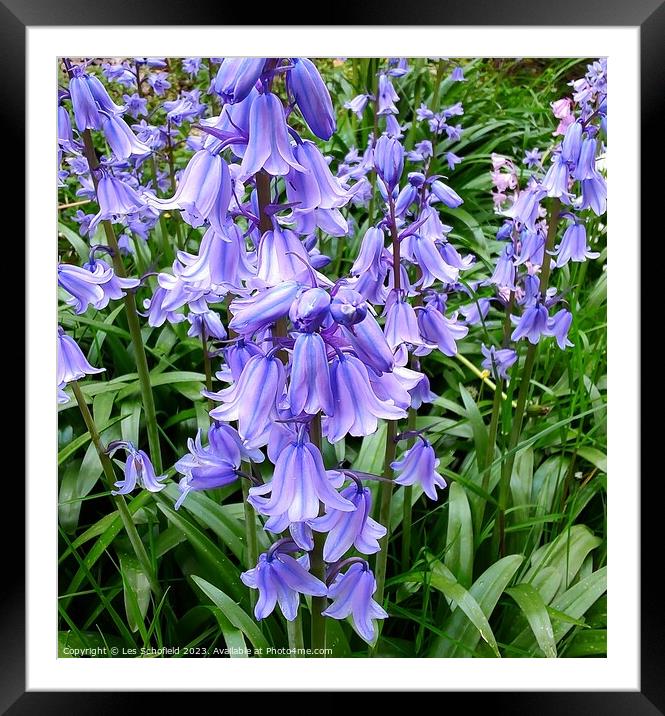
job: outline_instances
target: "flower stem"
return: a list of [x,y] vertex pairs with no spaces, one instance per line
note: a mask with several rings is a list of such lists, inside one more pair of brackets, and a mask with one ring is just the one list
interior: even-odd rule
[[[325,658],[326,638],[326,618],[322,613],[326,608],[328,603],[326,595],[322,597],[312,596],[311,628],[311,646],[313,650],[319,650],[316,655]],[[321,532],[314,532],[314,547],[310,554],[310,570],[312,575],[325,583],[325,563],[323,559],[323,550],[326,534]],[[312,420],[310,430],[310,440],[321,452],[321,419],[319,413]],[[320,504],[320,515],[323,511]]]
[[[401,567],[403,572],[407,571],[410,565],[411,538],[412,518],[412,499],[413,487],[410,485],[404,487],[403,500],[402,533]],[[408,431],[415,430],[416,422],[417,410],[411,407],[408,412]],[[418,438],[409,441],[409,446],[413,445]]]
[[[146,423],[150,455],[157,474],[161,474],[163,467],[154,400],[145,350],[136,305],[135,296],[131,291],[127,291],[124,297],[124,301],[127,321],[135,356]],[[103,220],[102,223],[109,246],[112,250],[112,258],[115,274],[122,278],[127,277],[112,224],[109,220]],[[92,140],[90,130],[84,130],[83,135],[85,154],[91,171],[91,175],[96,191],[98,181],[95,172],[99,165]]]
[[[206,386],[207,392],[212,392],[212,373],[210,355],[208,351],[207,336],[205,325],[203,325],[201,335],[203,358]],[[212,399],[208,399],[209,410],[214,409],[214,402]]]
[[[143,570],[147,577],[152,591],[157,601],[162,598],[162,589],[157,579],[151,562],[129,512],[123,495],[112,495],[111,498],[117,509],[134,552]],[[71,381],[71,385],[82,416],[96,450],[102,466],[106,483],[109,490],[113,490],[116,479],[113,464],[102,444],[100,435],[77,381]]]
[[[516,455],[516,448],[521,434],[532,373],[536,361],[538,345],[530,343],[527,352],[520,378],[519,390],[508,443],[508,454],[502,468],[499,495],[499,504],[497,524],[499,556],[503,557],[506,551],[505,540],[505,515],[508,504],[511,477]],[[560,216],[560,202],[559,198],[553,198],[550,208],[550,216],[542,266],[540,277],[539,291],[542,298],[546,297],[552,262],[549,253],[553,248]]]

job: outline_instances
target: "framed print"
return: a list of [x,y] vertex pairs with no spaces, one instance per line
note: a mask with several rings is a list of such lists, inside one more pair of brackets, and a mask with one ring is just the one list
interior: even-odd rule
[[641,180],[640,142],[653,147],[662,98],[664,9],[656,2],[617,7],[501,7],[416,10],[411,18],[384,6],[379,24],[368,7],[347,26],[244,26],[239,8],[222,18],[201,8],[193,26],[181,24],[184,8],[141,3],[130,16],[105,6],[15,7],[4,1],[2,30],[9,74],[3,93],[9,118],[8,143],[20,147],[25,114],[25,152],[7,173],[15,194],[26,165],[25,257],[26,277],[26,562],[14,568],[5,594],[3,704],[8,713],[72,709],[87,713],[145,692],[232,691],[444,691],[530,712],[662,713],[662,627],[654,568],[645,548],[654,543],[658,486],[640,487],[640,287],[640,216],[653,215],[657,182]]

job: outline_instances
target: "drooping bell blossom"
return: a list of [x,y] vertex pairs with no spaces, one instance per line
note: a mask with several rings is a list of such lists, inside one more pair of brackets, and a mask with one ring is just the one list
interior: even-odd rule
[[592,259],[596,258],[601,254],[590,250],[587,244],[587,239],[585,225],[582,223],[572,222],[565,230],[560,244],[556,248],[554,252],[557,267],[565,266],[569,261],[578,262],[583,262],[587,259]]
[[224,340],[228,337],[226,331],[221,321],[220,315],[216,311],[209,310],[203,313],[198,313],[190,312],[187,316],[190,326],[187,333],[188,336],[193,337],[214,338],[220,340]]
[[544,260],[544,250],[546,241],[546,237],[538,228],[535,232],[524,228],[520,235],[520,242],[519,255],[515,261],[515,266],[519,266],[528,262],[542,267]]
[[343,286],[337,290],[330,303],[330,313],[333,319],[339,324],[347,327],[352,326],[364,320],[368,310],[368,305],[363,295],[353,289]]
[[318,333],[299,333],[296,338],[291,359],[291,371],[288,392],[288,399],[292,415],[298,415],[303,412],[315,416],[320,410],[327,415],[332,415],[334,411],[333,398],[331,390],[328,363],[324,341]]
[[350,110],[356,114],[358,118],[362,118],[365,108],[367,105],[368,101],[372,96],[368,94],[361,94],[356,96],[350,100],[344,102],[343,107]]
[[318,330],[324,322],[328,315],[330,307],[331,301],[329,294],[322,288],[315,287],[303,290],[294,300],[289,310],[289,317],[297,330],[300,331],[310,332]]
[[247,361],[237,382],[229,387],[218,392],[206,395],[223,403],[209,412],[213,419],[227,422],[238,421],[238,432],[248,448],[256,448],[266,444],[271,421],[277,417],[277,402],[282,396],[285,383],[284,366],[276,356],[257,354]]
[[535,303],[525,309],[521,317],[511,316],[512,323],[516,326],[511,335],[511,339],[516,341],[526,337],[531,344],[537,344],[542,335],[546,335],[549,317],[547,308],[540,303]]
[[435,470],[440,462],[435,453],[433,446],[421,436],[410,449],[406,451],[399,460],[392,461],[391,466],[398,474],[393,482],[405,486],[419,484],[430,499],[438,500],[437,487],[444,489],[447,485],[446,480]]
[[518,357],[515,350],[508,348],[497,348],[494,346],[487,347],[482,343],[481,348],[484,359],[482,363],[482,367],[489,371],[495,379],[500,378],[504,380],[509,380],[508,371],[512,365],[516,362]]
[[402,217],[408,209],[417,199],[419,195],[419,191],[425,182],[426,178],[421,172],[408,172],[408,182],[400,191],[395,202],[395,216]]
[[247,341],[241,337],[233,344],[223,349],[223,354],[230,373],[231,381],[235,382],[238,381],[246,364],[252,356],[262,354],[261,348],[254,343]]
[[417,411],[424,403],[432,403],[439,397],[431,390],[428,376],[423,373],[421,378],[418,382],[415,387],[409,390],[411,397],[411,402],[410,407]]
[[457,320],[457,311],[449,319],[433,305],[429,304],[418,309],[418,324],[422,338],[428,343],[436,345],[443,354],[451,357],[457,354],[456,342],[468,335],[469,328],[465,325],[460,324]]
[[148,312],[148,324],[152,327],[158,327],[162,325],[167,321],[173,325],[185,321],[187,317],[183,314],[175,311],[185,304],[181,304],[174,309],[165,308],[171,301],[170,291],[160,286],[158,286],[151,298],[144,300],[144,307]]
[[387,402],[392,402],[397,407],[405,411],[411,406],[412,399],[409,391],[417,385],[423,375],[420,372],[412,370],[404,365],[396,365],[392,372],[378,375],[372,371],[368,372],[371,387],[374,393],[380,401]]
[[73,338],[67,335],[61,327],[58,327],[57,340],[57,372],[56,379],[58,386],[63,386],[71,381],[78,380],[85,377],[85,375],[104,372],[106,368],[95,368],[90,364]]
[[462,162],[462,158],[452,152],[447,152],[444,156],[450,170],[453,171],[456,165]]
[[496,285],[500,288],[508,288],[515,291],[515,281],[516,271],[514,259],[514,252],[512,244],[507,244],[500,255],[493,273],[489,282]]
[[367,563],[354,562],[345,573],[339,573],[328,590],[328,595],[334,602],[321,614],[335,619],[342,620],[351,615],[353,628],[364,641],[371,644],[377,635],[375,620],[388,618],[388,613],[372,598],[377,588],[376,581]]
[[387,72],[388,75],[396,77],[400,77],[403,76],[409,72],[408,62],[407,58],[389,58],[389,68]]
[[[102,285],[110,281],[114,275],[112,269],[103,262],[96,261],[94,268],[79,267],[71,264],[59,264],[57,269],[58,285],[72,296],[66,300],[67,304],[73,307],[77,315],[84,313],[90,305],[97,307],[104,307],[100,305],[106,296]],[[104,306],[109,303],[107,300]]]
[[167,475],[156,476],[154,468],[149,457],[143,450],[138,450],[130,441],[116,441],[109,444],[109,457],[113,456],[117,450],[124,449],[127,454],[124,469],[124,478],[115,482],[117,490],[113,490],[111,494],[118,495],[129,494],[138,486],[151,492],[158,492],[166,487],[165,479]]
[[572,321],[572,315],[567,309],[561,309],[552,317],[548,319],[546,329],[544,335],[554,336],[558,345],[561,350],[565,350],[566,347],[571,347],[574,345],[568,338],[568,334]]
[[290,229],[283,229],[275,224],[273,230],[266,231],[262,236],[258,245],[257,258],[257,272],[256,276],[262,286],[271,287],[277,286],[286,281],[294,280],[304,282],[308,281],[310,261],[308,253],[298,235]]
[[475,325],[481,323],[487,317],[491,303],[491,299],[482,297],[466,305],[460,306],[459,312],[464,316],[465,323],[468,325]]
[[384,183],[386,188],[389,193],[398,185],[403,171],[404,159],[404,149],[400,142],[396,139],[383,134],[376,142],[373,155],[375,170]]
[[542,155],[538,148],[535,148],[531,150],[527,150],[524,157],[523,162],[528,168],[536,168],[541,166],[542,159]]
[[582,142],[582,123],[575,121],[566,130],[564,137],[561,144],[561,156],[563,160],[574,166],[576,165],[580,154]]
[[[319,513],[319,502],[323,502],[326,506],[343,511],[351,511],[355,509],[354,504],[338,493],[331,485],[326,473],[320,451],[316,446],[304,437],[304,431],[299,437],[289,442],[282,450],[275,463],[273,477],[270,483],[270,498],[262,498],[259,509],[263,515],[280,515],[287,511],[290,522],[303,522],[317,517]],[[265,494],[264,486],[250,488],[250,495]]]
[[[287,621],[294,621],[297,615],[301,593],[319,597],[325,596],[328,590],[325,584],[309,573],[309,558],[305,554],[297,560],[285,552],[281,539],[268,552],[261,554],[256,567],[240,574],[241,581],[247,586],[258,590],[259,596],[254,609],[255,618],[261,620],[269,616],[278,603],[282,613]],[[298,547],[291,543],[291,551]]]
[[81,67],[76,66],[72,69],[72,73],[69,83],[69,91],[73,109],[76,126],[81,133],[87,129],[97,130],[101,128],[101,117],[99,113],[99,108],[94,98],[88,76]]
[[222,233],[232,193],[232,185],[228,165],[220,156],[203,149],[193,155],[183,173],[173,197],[166,199],[160,199],[154,196],[148,199],[149,205],[161,211],[176,209],[180,209],[184,220],[194,228],[202,226],[207,218],[217,233]]
[[255,333],[275,322],[288,314],[290,307],[298,292],[302,289],[302,285],[295,281],[284,281],[284,282],[247,298],[235,298],[230,305],[233,317],[229,323],[229,327],[236,332],[247,336]]
[[530,186],[520,192],[516,200],[512,206],[502,212],[503,215],[518,220],[531,230],[535,230],[535,224],[539,217],[540,201],[547,195],[547,191],[539,187]]
[[213,424],[208,431],[208,445],[202,446],[201,433],[200,429],[193,441],[190,437],[187,442],[189,453],[176,462],[175,469],[184,476],[179,483],[180,495],[175,505],[175,509],[179,508],[191,490],[202,490],[222,487],[232,483],[237,479],[242,455],[241,448],[242,444],[239,435],[229,424]]
[[546,190],[548,197],[562,197],[567,198],[569,193],[569,170],[568,165],[562,154],[555,154],[552,158],[552,163],[541,183],[542,188]]
[[57,121],[58,141],[58,145],[70,152],[76,151],[76,145],[74,140],[70,117],[70,115],[66,108],[59,104],[58,108]]
[[596,157],[597,139],[590,137],[585,137],[582,143],[580,153],[573,174],[573,178],[577,180],[592,179],[596,172]]
[[99,285],[103,292],[103,297],[93,305],[96,309],[100,310],[104,308],[109,304],[110,300],[118,300],[126,295],[126,291],[137,288],[140,284],[140,279],[129,277],[123,278],[116,275],[112,267],[107,264],[103,259],[93,258],[81,267],[95,275],[102,269],[110,274],[110,278]]
[[352,355],[339,353],[332,361],[330,365],[331,386],[334,403],[333,414],[324,420],[324,430],[329,442],[336,443],[348,434],[357,437],[369,435],[376,431],[379,419],[398,420],[406,417],[406,411],[396,406],[392,400],[381,401],[376,395],[370,383],[368,371],[363,362]]
[[185,57],[181,62],[182,67],[183,71],[187,73],[192,77],[196,76],[200,70],[201,62],[201,57]]
[[149,146],[140,141],[122,117],[112,113],[102,112],[102,129],[105,137],[111,150],[117,159],[124,160],[128,159],[132,156],[140,157],[144,157],[150,154],[152,150]]
[[455,66],[452,71],[450,77],[451,81],[459,82],[466,81],[463,73],[463,68],[460,66]]
[[308,126],[316,136],[323,140],[329,140],[336,128],[335,115],[330,94],[315,65],[308,58],[293,58],[293,67],[289,72],[287,79],[288,87],[300,110]]
[[607,188],[605,179],[599,172],[595,171],[591,177],[581,180],[581,199],[578,206],[578,201],[575,206],[583,210],[588,208],[592,209],[597,216],[601,216],[606,212],[607,204]]
[[128,215],[136,212],[145,207],[145,201],[128,183],[120,180],[107,171],[102,169],[96,192],[99,210],[90,223],[89,233],[93,235],[100,221],[105,220],[116,222],[124,218]]
[[390,79],[385,73],[380,73],[378,81],[378,104],[377,115],[398,114],[399,111],[394,103],[399,101],[399,97],[394,89]]
[[432,193],[440,201],[450,208],[455,208],[459,206],[463,203],[463,199],[449,186],[439,180],[434,180],[430,185]]
[[157,96],[163,96],[167,90],[171,87],[171,83],[168,80],[168,74],[165,72],[160,72],[156,73],[150,73],[147,78],[148,83]]
[[350,197],[348,190],[343,189],[338,179],[333,176],[323,156],[315,144],[309,141],[305,141],[295,146],[294,155],[297,161],[309,171],[305,173],[292,169],[286,179],[287,198],[290,203],[297,204],[296,210],[308,210],[316,208],[329,209],[344,207],[348,202]]
[[[299,548],[305,551],[311,551],[314,547],[314,542],[312,529],[307,522],[290,523],[287,512],[282,515],[277,515],[269,517],[265,522],[263,526],[264,529],[275,534],[281,534],[288,529],[292,539]],[[248,500],[252,505],[252,499]]]
[[422,341],[419,331],[416,313],[411,305],[407,302],[402,294],[398,295],[393,289],[389,294],[386,302],[384,314],[386,318],[384,332],[387,343],[393,352],[401,344],[421,345]]
[[265,64],[266,58],[257,58],[247,57],[243,58],[225,57],[216,76],[213,86],[214,91],[222,98],[225,103],[233,104],[238,103],[245,99],[253,89],[260,77]]
[[476,258],[471,254],[462,257],[454,246],[449,241],[442,241],[437,244],[438,249],[445,263],[455,268],[462,270],[466,270],[475,264]]
[[342,330],[355,352],[365,365],[369,366],[379,373],[391,371],[394,365],[394,356],[377,321],[371,314],[367,313],[363,320],[349,328],[343,326]]
[[385,241],[385,237],[384,233],[380,228],[374,227],[370,227],[363,236],[358,254],[350,270],[351,275],[359,275],[367,273],[371,273],[376,279],[379,275],[380,267],[380,260],[384,251]]
[[438,249],[435,241],[420,234],[415,234],[408,237],[408,250],[412,256],[414,261],[421,269],[421,276],[417,284],[426,289],[437,280],[450,284],[456,283],[459,277],[459,268],[450,265],[446,262]]
[[[219,151],[223,143],[230,142],[228,145],[232,152],[239,158],[243,157],[247,146],[246,141],[249,134],[249,120],[251,107],[259,92],[254,87],[243,101],[224,105],[219,116],[200,120],[200,124],[204,127],[214,128],[221,135],[209,134],[205,137],[204,147],[212,152]],[[235,136],[238,140],[237,144],[232,141]]]
[[323,558],[325,562],[331,563],[339,560],[353,545],[360,553],[368,555],[378,552],[380,548],[378,541],[386,534],[386,528],[381,525],[370,517],[372,501],[370,489],[354,483],[341,491],[341,495],[346,498],[355,506],[355,510],[351,512],[344,512],[334,509],[326,509],[326,514],[310,521],[310,525],[315,531],[327,533],[326,539],[323,550]]
[[262,169],[272,176],[286,176],[291,169],[304,172],[308,171],[295,158],[289,136],[283,107],[278,97],[273,94],[262,94],[255,98],[250,108],[249,123],[249,138],[247,148],[242,160],[239,178],[242,182]]

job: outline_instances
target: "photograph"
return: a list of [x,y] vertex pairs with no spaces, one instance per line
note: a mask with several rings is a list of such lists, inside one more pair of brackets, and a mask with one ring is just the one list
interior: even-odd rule
[[[607,171],[608,57],[573,57],[100,57],[58,56],[48,70],[57,75],[57,324],[57,488],[48,493],[57,516],[57,605],[58,659],[201,659],[605,659],[608,654],[608,474],[607,187],[621,161]],[[611,264],[622,282],[621,254]]]

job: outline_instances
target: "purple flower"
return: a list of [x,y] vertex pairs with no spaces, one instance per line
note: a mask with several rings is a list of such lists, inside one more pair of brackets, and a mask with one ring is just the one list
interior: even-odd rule
[[181,494],[175,504],[175,509],[179,509],[190,490],[202,490],[222,487],[235,481],[242,457],[246,456],[239,434],[230,425],[222,424],[214,424],[208,431],[208,445],[204,447],[201,441],[201,430],[198,431],[195,439],[188,438],[188,445],[189,453],[176,462],[175,467],[178,472],[184,476],[179,483]]
[[384,331],[387,343],[393,351],[400,345],[404,343],[415,345],[420,345],[422,341],[419,333],[417,317],[414,308],[406,301],[402,295],[397,295],[393,289],[389,295],[386,303],[385,312],[386,318]]
[[383,401],[378,398],[370,382],[367,368],[361,360],[353,355],[339,354],[330,363],[330,374],[334,405],[333,414],[324,420],[324,430],[330,443],[337,443],[347,434],[358,437],[369,435],[376,431],[379,419],[396,420],[406,417],[406,412],[394,404],[392,400]]
[[97,189],[97,199],[99,206],[99,210],[90,223],[89,233],[93,234],[100,221],[105,220],[116,222],[130,214],[134,213],[146,206],[145,202],[131,186],[115,177],[107,171],[102,170]]
[[450,77],[451,81],[466,81],[463,73],[463,68],[460,66],[455,66],[452,71]]
[[541,335],[547,335],[548,317],[548,312],[546,307],[538,302],[526,309],[519,319],[511,315],[511,320],[516,326],[511,336],[512,340],[517,340],[526,337],[530,343],[537,344],[540,339]]
[[389,114],[398,114],[399,111],[394,103],[400,100],[393,87],[391,80],[387,75],[383,73],[379,75],[378,86],[378,106],[377,113],[379,116]]
[[334,320],[339,324],[348,327],[356,324],[364,320],[368,310],[368,306],[364,297],[358,292],[352,289],[345,287],[341,287],[335,294],[330,304],[330,313]]
[[286,544],[280,540],[272,546],[268,552],[261,554],[256,567],[240,574],[242,582],[251,588],[259,590],[259,596],[254,611],[256,619],[261,620],[271,615],[277,603],[287,621],[292,621],[296,619],[301,593],[316,596],[325,596],[327,592],[326,585],[308,572],[309,564],[307,554],[297,560],[286,553],[284,548],[296,549],[295,543]]
[[541,183],[542,188],[546,190],[547,196],[554,197],[568,197],[569,172],[568,165],[562,154],[555,154],[552,159],[552,164],[546,174]]
[[346,498],[355,506],[355,510],[351,512],[343,512],[336,509],[326,509],[326,514],[310,521],[310,525],[315,531],[328,533],[323,550],[323,560],[330,563],[337,561],[353,546],[363,554],[373,554],[379,551],[380,547],[378,542],[386,533],[386,529],[370,517],[372,500],[370,490],[359,484],[354,484],[342,490],[341,495]]
[[[113,276],[113,270],[103,262],[98,261],[93,268],[80,267],[69,264],[59,264],[57,269],[58,285],[70,294],[71,298],[67,299],[66,303],[73,307],[77,315],[84,313],[90,304],[96,307],[104,307],[100,305],[104,300],[105,294],[102,285],[110,281]],[[104,306],[109,303],[105,301]]]
[[427,343],[435,344],[444,355],[453,356],[457,353],[456,341],[465,337],[469,331],[468,327],[457,322],[457,313],[453,314],[451,318],[446,318],[432,303],[420,309],[418,313],[418,321],[421,335]]
[[605,213],[607,205],[607,189],[606,182],[602,175],[596,171],[590,178],[581,180],[581,185],[582,197],[578,208],[583,209],[591,208],[598,217]]
[[336,619],[344,619],[350,615],[354,629],[362,639],[369,643],[374,641],[376,634],[375,620],[388,618],[388,613],[372,598],[377,589],[376,581],[366,562],[361,563],[355,562],[344,573],[339,573],[328,590],[328,595],[334,602],[321,614]]
[[512,244],[507,244],[501,253],[494,271],[489,282],[496,285],[500,288],[508,288],[515,291],[515,276],[516,272],[513,254],[513,248]]
[[482,353],[485,358],[482,363],[483,368],[487,369],[495,379],[500,378],[504,380],[508,380],[508,371],[513,364],[517,361],[517,354],[515,350],[507,348],[503,348],[499,349],[494,346],[487,347],[482,343],[481,348]]
[[103,294],[102,298],[94,303],[94,307],[99,310],[103,309],[109,304],[110,300],[117,300],[125,296],[127,290],[134,289],[140,285],[140,280],[135,278],[122,278],[117,276],[111,266],[101,259],[97,259],[93,257],[89,262],[83,265],[83,269],[91,272],[93,276],[98,275],[100,271],[109,276],[108,280],[100,284]]
[[447,206],[451,208],[455,208],[459,206],[463,203],[463,199],[450,187],[439,180],[436,180],[431,183],[431,189],[434,196]]
[[592,179],[596,173],[596,152],[597,140],[594,138],[586,137],[582,143],[579,158],[572,176],[577,180]]
[[413,257],[414,261],[421,269],[420,285],[424,288],[431,286],[436,279],[449,284],[454,284],[459,278],[459,268],[450,265],[445,261],[434,240],[423,235],[417,234],[409,237],[407,246]]
[[596,252],[591,252],[587,244],[586,230],[584,224],[575,222],[567,227],[563,235],[561,242],[556,248],[554,254],[556,257],[556,267],[562,267],[570,261],[577,262],[584,262],[587,258],[592,259],[597,258],[600,254]]
[[351,275],[358,275],[369,273],[375,278],[378,278],[380,270],[380,260],[383,254],[385,242],[385,236],[383,232],[380,228],[370,227],[363,236],[358,254],[350,270]]
[[561,146],[561,154],[562,160],[569,163],[574,166],[577,162],[579,157],[582,144],[582,126],[580,122],[574,122],[566,129]]
[[122,449],[127,452],[127,459],[124,468],[124,479],[115,482],[116,489],[111,494],[127,494],[133,491],[137,485],[151,492],[159,492],[167,485],[163,482],[167,475],[156,476],[154,468],[149,457],[143,450],[138,450],[130,441],[116,441],[108,444],[108,453],[111,458],[117,450]]
[[328,315],[330,307],[331,301],[329,294],[320,287],[303,290],[296,298],[293,302],[289,310],[289,317],[298,331],[303,331],[310,332],[318,330]]
[[233,317],[229,323],[229,328],[244,335],[251,335],[268,326],[288,314],[290,307],[298,292],[302,289],[302,285],[294,281],[285,281],[277,285],[248,298],[237,298],[233,300],[230,306]]
[[277,357],[258,354],[253,356],[247,361],[237,382],[233,385],[216,393],[208,394],[215,400],[222,401],[222,405],[210,411],[211,418],[226,422],[238,420],[238,432],[248,448],[260,447],[266,444],[271,423],[277,416],[277,402],[282,396],[285,382],[284,367]]
[[221,96],[225,103],[233,104],[241,102],[248,96],[261,76],[265,62],[265,58],[238,58],[226,57],[221,64],[214,82],[214,91]]
[[308,58],[293,58],[294,67],[288,74],[288,86],[307,124],[314,134],[321,139],[326,140],[330,139],[336,128],[336,123],[330,94],[315,65]]
[[159,199],[153,196],[148,199],[149,205],[161,211],[172,209],[180,209],[184,220],[193,227],[200,227],[207,218],[218,233],[223,233],[226,214],[232,194],[232,185],[228,165],[219,155],[214,155],[204,148],[193,155],[183,173],[173,197],[169,199]]
[[287,198],[290,203],[297,204],[296,211],[310,210],[316,208],[330,209],[342,207],[348,203],[350,196],[349,191],[343,189],[338,178],[333,176],[323,156],[315,144],[309,141],[305,141],[295,147],[294,152],[295,159],[306,169],[306,173],[291,169],[286,179]]
[[344,102],[343,107],[352,111],[361,119],[368,101],[372,95],[364,94],[360,94],[350,100]]
[[[343,511],[351,511],[355,509],[353,503],[338,493],[331,485],[325,470],[319,449],[304,437],[302,430],[299,438],[293,438],[281,451],[275,463],[272,481],[268,484],[250,488],[250,495],[254,496],[254,503],[263,515],[280,515],[288,511],[289,522],[301,522],[315,518],[319,513],[319,501],[330,507]],[[269,489],[270,498],[262,497]]]
[[257,278],[267,287],[277,286],[291,280],[308,281],[309,256],[298,235],[294,231],[275,226],[273,230],[266,231],[262,236],[257,250]]
[[95,368],[89,363],[74,339],[67,335],[61,327],[58,327],[57,340],[57,368],[56,381],[58,386],[61,387],[72,381],[81,379],[86,375],[104,372],[106,368]]
[[221,321],[220,315],[214,311],[209,310],[203,313],[198,313],[190,312],[187,317],[190,324],[187,335],[191,337],[215,338],[219,340],[224,340],[228,337],[226,331]]
[[324,341],[318,333],[299,333],[296,338],[291,361],[291,371],[288,395],[289,405],[293,415],[298,415],[303,412],[313,416],[322,410],[326,415],[332,415],[334,410],[327,356]]
[[524,157],[523,162],[528,168],[535,168],[541,166],[542,159],[542,155],[538,148],[535,148],[531,150],[527,150]]
[[458,156],[452,152],[446,152],[445,159],[447,163],[450,170],[453,171],[456,165],[462,162],[462,158]]
[[383,134],[377,141],[374,150],[374,165],[377,173],[384,183],[390,193],[399,183],[403,169],[404,161],[404,150],[400,142],[396,139]]
[[380,373],[391,371],[394,365],[394,356],[377,321],[371,314],[367,313],[363,320],[349,328],[343,327],[343,332],[357,355],[365,364]]
[[187,57],[182,59],[182,67],[183,71],[187,73],[193,77],[197,75],[200,69],[201,63],[201,57]]
[[116,158],[121,159],[127,159],[132,156],[144,157],[151,153],[151,148],[144,143],[140,141],[127,124],[121,117],[103,112],[101,113],[102,121],[102,128],[108,144]]
[[566,347],[571,347],[574,345],[568,338],[568,334],[572,321],[572,314],[563,308],[552,317],[548,319],[547,327],[543,335],[554,336],[560,349],[564,351]]
[[273,94],[262,94],[255,98],[250,108],[249,121],[249,141],[241,165],[239,180],[244,181],[262,169],[272,176],[285,176],[293,169],[304,172],[308,171],[295,158],[288,134],[286,121],[283,107],[278,97]]
[[527,226],[531,231],[535,231],[535,223],[538,218],[540,206],[540,201],[548,193],[543,189],[535,187],[529,187],[521,192],[512,206],[501,213],[510,218],[517,219]]
[[431,391],[430,387],[429,378],[423,373],[421,378],[415,386],[408,391],[411,396],[411,407],[416,410],[420,408],[423,403],[432,403],[439,397]]
[[168,76],[166,72],[150,73],[147,79],[149,85],[150,85],[157,96],[162,96],[171,85],[167,78]]
[[438,499],[436,488],[445,488],[447,484],[443,477],[435,470],[440,461],[436,456],[433,446],[421,436],[413,446],[404,453],[401,458],[391,463],[392,468],[399,473],[393,482],[406,486],[418,483],[430,499],[434,500]]

